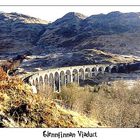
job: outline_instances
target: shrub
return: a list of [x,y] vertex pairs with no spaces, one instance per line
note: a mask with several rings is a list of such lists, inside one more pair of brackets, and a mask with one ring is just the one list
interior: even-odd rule
[[71,110],[66,110],[61,107],[53,100],[47,96],[44,95],[47,95],[43,93],[33,94],[31,88],[28,84],[23,83],[18,77],[8,77],[1,69],[0,74],[1,75],[2,75],[0,82],[0,127],[90,127],[88,126],[97,127],[98,125],[96,121],[96,123],[87,118],[87,117],[79,115],[78,113],[70,111]]
[[130,88],[124,83],[126,82],[119,81],[121,82],[116,82],[111,85],[103,84],[96,86],[93,87],[87,86],[83,88],[78,86],[79,85],[72,84],[68,86],[63,88],[61,94],[60,92],[61,99],[65,102],[66,106],[81,113],[83,113],[88,116],[101,122],[106,126],[117,127],[140,127],[140,93],[139,84],[135,84],[132,88]]
[[78,85],[74,83],[75,84],[70,84],[65,87],[62,88],[62,90],[59,95],[61,100],[63,100],[65,107],[79,112],[85,114],[89,113],[89,110],[90,104],[92,100],[93,95],[88,91],[88,87],[84,88],[79,87]]

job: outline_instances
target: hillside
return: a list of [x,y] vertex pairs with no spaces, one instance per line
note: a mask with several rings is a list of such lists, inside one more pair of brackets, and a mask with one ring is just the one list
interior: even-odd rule
[[39,94],[33,94],[30,86],[24,83],[17,77],[8,78],[6,74],[0,69],[0,127],[36,127],[41,127],[39,128],[46,127],[76,127],[102,127],[98,125],[98,121],[92,120],[83,115],[81,115],[73,111],[64,108],[57,104],[53,99],[49,99],[46,95],[41,93]]
[[[46,31],[45,32],[41,37],[38,43],[39,45],[46,46],[46,45],[51,46],[57,46],[57,48],[63,48],[72,50],[91,49],[97,49],[108,52],[120,54],[130,54],[130,49],[134,48],[139,49],[138,47],[139,43],[138,38],[139,40],[140,24],[140,19],[139,17],[140,13],[128,13],[112,12],[108,14],[105,14],[93,15],[89,17],[79,18],[78,13],[69,13],[64,16],[48,26]],[[131,54],[139,55],[139,54],[135,52],[136,53],[131,52]]]
[[101,63],[122,63],[126,62],[139,61],[140,59],[139,51],[140,51],[139,44],[140,46],[140,17],[139,19],[140,13],[122,13],[117,11],[106,14],[93,15],[89,17],[87,17],[79,13],[72,12],[68,13],[62,17],[51,23],[43,20],[16,13],[0,13],[0,48],[1,60],[5,59],[8,57],[12,57],[16,54],[23,53],[29,51],[33,54],[32,56],[32,60],[23,64],[22,68],[23,67],[27,70],[31,69],[32,70],[39,67],[45,68],[66,66],[73,65],[81,65]]
[[32,17],[27,16],[22,14],[14,13],[0,13],[0,55],[3,55],[8,56],[13,54],[22,52],[27,51],[33,48],[40,35],[45,31],[45,28],[46,26],[49,22],[39,19]]

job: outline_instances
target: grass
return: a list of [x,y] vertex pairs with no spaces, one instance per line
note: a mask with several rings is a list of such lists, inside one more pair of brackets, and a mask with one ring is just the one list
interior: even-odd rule
[[67,110],[59,105],[52,99],[47,97],[45,94],[41,93],[37,94],[33,94],[31,88],[28,84],[23,83],[18,77],[8,77],[5,72],[1,69],[0,70],[0,127],[28,127],[32,128],[41,127],[70,127],[99,127],[98,122],[94,120],[92,120],[88,118],[84,115],[80,115],[80,114],[75,112],[68,109]]

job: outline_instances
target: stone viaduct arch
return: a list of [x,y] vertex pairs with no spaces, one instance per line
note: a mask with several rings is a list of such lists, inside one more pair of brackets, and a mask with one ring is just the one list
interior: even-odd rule
[[116,65],[105,65],[107,64],[101,65],[101,64],[99,65],[88,65],[80,66],[64,67],[52,69],[44,70],[45,71],[40,71],[36,73],[32,76],[29,79],[30,84],[36,86],[37,89],[40,90],[43,88],[44,88],[44,90],[47,85],[51,87],[53,90],[54,91],[61,91],[61,87],[69,83],[73,83],[74,82],[79,84],[79,80],[84,80],[88,78],[92,78],[92,77],[97,75],[100,74],[109,73],[113,73],[118,72],[118,66]]

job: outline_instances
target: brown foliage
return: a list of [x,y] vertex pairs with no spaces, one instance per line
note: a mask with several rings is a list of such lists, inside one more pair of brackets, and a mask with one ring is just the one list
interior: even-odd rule
[[[77,117],[73,115],[70,111],[65,110],[57,104],[51,99],[46,96],[42,93],[37,94],[33,94],[31,90],[30,86],[24,83],[17,77],[8,77],[1,69],[0,75],[2,75],[0,83],[0,127],[84,127],[89,125],[90,120],[87,118],[81,117],[80,115]],[[75,118],[80,118],[84,120],[82,121],[86,121],[89,122],[85,124],[77,121]],[[91,125],[94,125],[93,122]],[[97,126],[96,122],[95,126]]]
[[7,80],[8,78],[7,73],[6,75],[6,71],[5,73],[4,71],[0,66],[0,81]]
[[73,84],[63,88],[61,93],[60,94],[61,98],[67,107],[77,111],[81,113],[83,113],[90,117],[99,121],[106,126],[117,127],[140,127],[140,94],[139,83],[134,86],[134,87],[130,88],[123,82],[118,82],[111,85],[104,84],[97,86],[92,87],[88,86],[83,88]]

